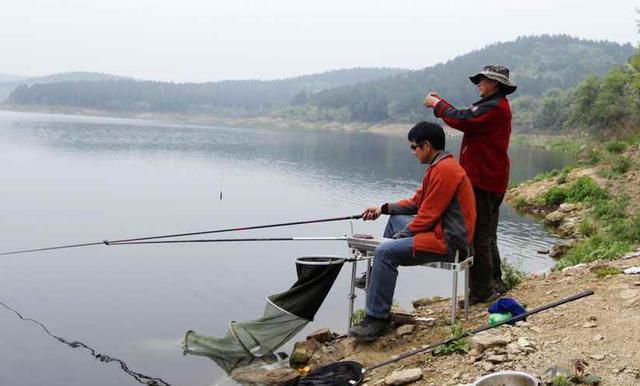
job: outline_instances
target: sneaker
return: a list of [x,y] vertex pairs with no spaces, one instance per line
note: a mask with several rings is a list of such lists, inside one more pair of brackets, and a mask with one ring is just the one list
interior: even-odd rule
[[[469,306],[472,306],[477,304],[486,303],[492,302],[498,299],[501,296],[497,293],[493,289],[489,294],[483,297],[479,297],[473,294],[472,293],[469,297]],[[458,307],[460,308],[464,308],[464,299],[458,301]]]
[[501,280],[495,280],[492,284],[493,290],[498,293],[498,294],[503,295],[508,292],[508,289],[504,282],[500,279]]
[[391,323],[389,319],[377,319],[366,316],[362,321],[349,329],[349,336],[355,337],[357,341],[368,342],[372,341],[387,333],[391,328]]
[[355,279],[354,283],[355,287],[361,289],[365,289],[366,285],[366,272],[364,272],[360,277]]

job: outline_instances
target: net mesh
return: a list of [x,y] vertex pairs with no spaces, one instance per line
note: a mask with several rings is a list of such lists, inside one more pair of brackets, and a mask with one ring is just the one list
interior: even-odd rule
[[297,281],[287,291],[269,296],[262,317],[256,320],[241,322],[231,321],[225,337],[215,337],[202,335],[190,330],[185,334],[184,343],[185,353],[210,357],[228,373],[235,368],[251,363],[256,358],[272,358],[274,352],[297,334],[313,319],[336,279],[343,265],[343,261],[338,261],[334,258],[326,258],[319,257],[312,260],[296,261]]

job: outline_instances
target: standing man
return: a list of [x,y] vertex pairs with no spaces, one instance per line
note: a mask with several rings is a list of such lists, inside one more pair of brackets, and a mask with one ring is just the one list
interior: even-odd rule
[[472,183],[476,201],[477,219],[473,243],[475,255],[471,273],[471,288],[470,303],[475,304],[491,300],[507,290],[502,280],[501,261],[497,245],[497,227],[499,215],[499,209],[508,185],[510,162],[507,152],[511,130],[512,113],[507,96],[515,91],[517,87],[509,80],[509,70],[505,67],[497,65],[488,65],[470,79],[477,87],[481,99],[473,104],[470,108],[457,109],[433,91],[425,98],[424,107],[433,108],[435,116],[442,119],[447,125],[464,133],[460,155],[460,164],[464,168]]
[[420,122],[409,131],[408,138],[413,153],[420,163],[427,166],[421,185],[412,198],[377,206],[370,206],[363,213],[363,220],[375,220],[382,214],[390,215],[384,234],[384,238],[394,238],[382,243],[375,249],[370,284],[367,294],[364,320],[350,329],[349,334],[361,341],[371,341],[387,332],[390,327],[389,315],[398,274],[398,266],[418,265],[436,261],[453,261],[456,251],[467,252],[472,242],[476,218],[473,188],[464,170],[449,152],[445,151],[445,136],[443,128],[436,123]]

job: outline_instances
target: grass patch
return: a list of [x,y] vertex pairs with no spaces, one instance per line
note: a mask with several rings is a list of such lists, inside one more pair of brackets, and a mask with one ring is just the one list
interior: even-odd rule
[[523,280],[526,275],[523,269],[522,270],[522,265],[518,266],[513,265],[503,258],[501,262],[502,278],[504,283],[508,290],[510,290],[514,288]]
[[606,266],[600,266],[592,268],[591,271],[595,274],[597,278],[601,279],[605,278],[609,276],[613,276],[622,273],[622,270],[618,268],[604,265]]
[[596,233],[597,229],[596,225],[590,220],[588,219],[583,219],[578,225],[578,229],[582,235],[586,237],[590,237],[594,235]]
[[619,157],[615,157],[612,161],[611,170],[615,173],[620,174],[624,174],[628,172],[630,170],[631,166],[631,161],[629,157],[625,156],[617,156]]
[[607,142],[605,146],[607,151],[612,154],[620,154],[626,150],[628,146],[626,142],[622,141],[614,140],[612,140]]
[[365,317],[365,310],[363,309],[359,309],[355,311],[352,316],[352,324],[354,325],[359,323],[363,321]]
[[621,240],[617,240],[608,235],[595,235],[581,241],[566,253],[556,264],[556,268],[560,269],[582,263],[588,263],[599,259],[606,260],[615,260],[631,249],[632,244],[626,241]]
[[451,333],[450,337],[454,340],[444,345],[437,346],[434,350],[433,355],[437,356],[448,355],[456,353],[460,353],[464,354],[468,352],[469,348],[467,344],[464,339],[465,337],[464,331],[462,325],[457,321],[451,328]]
[[551,382],[551,386],[569,386],[573,385],[573,384],[569,378],[563,374],[560,374],[555,376]]
[[547,141],[545,148],[552,150],[565,152],[573,154],[577,154],[581,150],[582,144],[574,139],[552,138]]
[[630,197],[626,195],[622,195],[613,199],[608,199],[598,200],[594,203],[592,211],[594,215],[597,219],[604,220],[609,220],[618,218],[622,218],[626,216],[626,210],[629,204]]
[[553,177],[557,176],[560,172],[560,171],[556,169],[552,169],[552,170],[538,174],[533,179],[533,181],[537,181],[536,182],[545,180],[551,177]]
[[543,198],[543,202],[547,205],[559,205],[563,203],[567,200],[567,189],[563,187],[555,186],[544,193]]

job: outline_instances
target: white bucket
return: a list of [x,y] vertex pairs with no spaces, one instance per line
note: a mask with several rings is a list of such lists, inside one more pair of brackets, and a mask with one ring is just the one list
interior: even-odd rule
[[474,383],[473,386],[538,386],[539,384],[538,380],[534,377],[526,373],[517,371],[502,371],[487,375],[481,378]]

